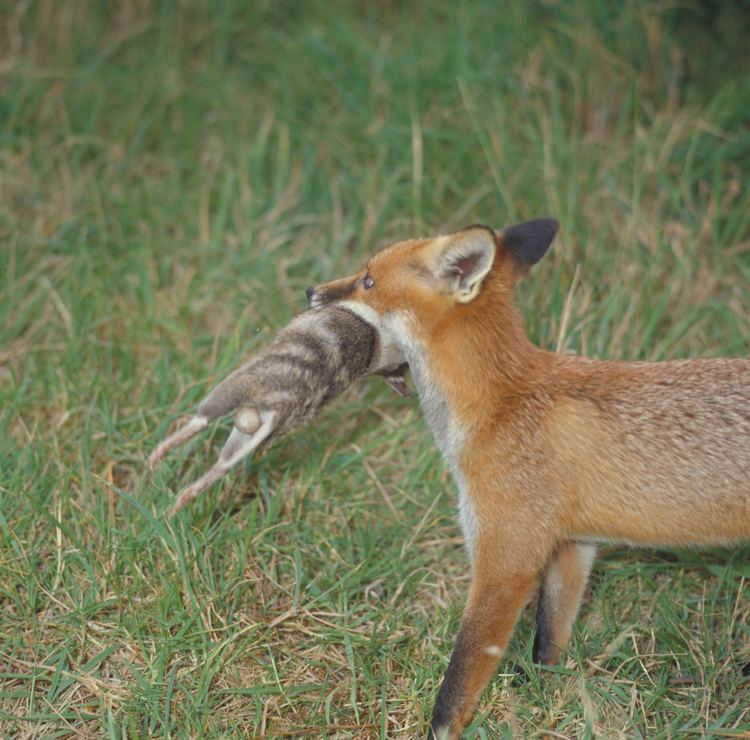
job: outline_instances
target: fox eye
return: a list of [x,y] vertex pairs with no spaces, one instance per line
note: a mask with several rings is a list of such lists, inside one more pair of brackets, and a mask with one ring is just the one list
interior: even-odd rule
[[368,274],[366,274],[363,279],[363,285],[366,290],[367,290],[371,289],[374,285],[375,284],[373,278]]

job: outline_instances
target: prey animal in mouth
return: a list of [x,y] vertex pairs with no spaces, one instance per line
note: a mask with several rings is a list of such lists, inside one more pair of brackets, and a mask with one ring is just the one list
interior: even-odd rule
[[395,347],[381,340],[378,333],[370,324],[347,309],[337,306],[320,306],[300,314],[281,330],[266,349],[233,372],[210,392],[187,423],[160,443],[148,459],[151,470],[155,469],[169,451],[186,442],[208,426],[215,419],[234,414],[234,426],[216,462],[209,471],[182,490],[168,513],[171,517],[221,478],[247,455],[311,421],[325,404],[340,394],[358,378],[374,373],[382,374],[393,388],[402,395],[408,395],[404,375],[408,368]]

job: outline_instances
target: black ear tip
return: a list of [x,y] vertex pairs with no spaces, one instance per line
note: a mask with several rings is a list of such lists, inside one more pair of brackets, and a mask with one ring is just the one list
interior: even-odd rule
[[552,218],[537,218],[505,229],[502,233],[506,245],[519,263],[531,265],[537,262],[547,251],[559,229],[559,222]]
[[553,239],[559,230],[560,226],[559,222],[555,219],[550,217],[543,217],[527,222],[530,225],[536,225],[536,227],[541,233],[547,232]]

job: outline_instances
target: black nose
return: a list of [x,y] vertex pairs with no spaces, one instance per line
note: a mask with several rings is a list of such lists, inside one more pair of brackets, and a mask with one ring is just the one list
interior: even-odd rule
[[308,302],[311,302],[312,298],[314,294],[314,288],[309,286],[306,290],[306,295]]

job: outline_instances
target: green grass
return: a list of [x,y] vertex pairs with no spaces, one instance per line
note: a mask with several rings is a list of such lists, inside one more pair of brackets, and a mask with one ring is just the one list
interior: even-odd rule
[[[0,639],[0,733],[8,737],[286,737],[414,737],[424,729],[450,650],[469,579],[454,512],[455,494],[414,401],[400,401],[376,378],[356,385],[311,427],[249,463],[171,523],[164,518],[173,492],[211,464],[226,423],[149,476],[146,456],[174,421],[301,307],[305,286],[352,270],[384,241],[479,222],[500,226],[537,215],[555,215],[563,225],[554,249],[518,291],[531,335],[539,344],[606,357],[656,359],[750,354],[750,77],[746,51],[748,3],[719,5],[588,1],[527,3],[168,2],[39,0],[0,9]],[[749,551],[664,553],[607,548],[601,553],[567,661],[545,671],[530,663],[532,618],[525,614],[469,734],[478,737],[728,737],[750,732],[750,686],[740,673],[750,654]]]

